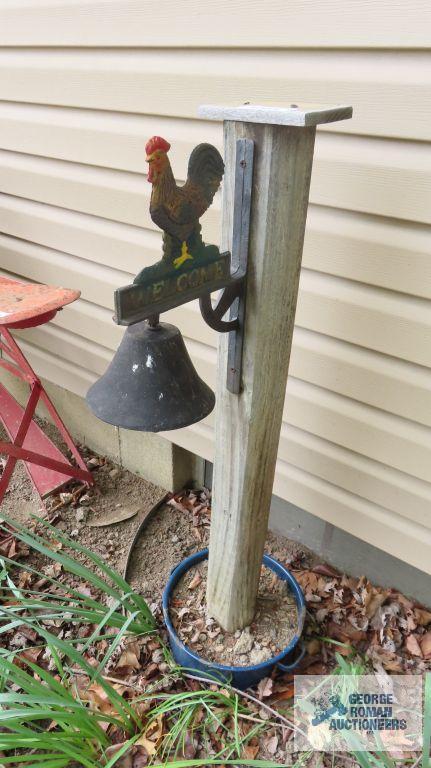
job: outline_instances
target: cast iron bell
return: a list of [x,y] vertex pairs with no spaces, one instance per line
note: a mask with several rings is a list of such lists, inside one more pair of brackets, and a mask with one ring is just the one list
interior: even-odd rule
[[198,375],[191,360],[179,329],[170,324],[162,323],[151,326],[146,320],[128,327],[121,343],[105,374],[87,392],[87,403],[94,414],[105,422],[128,429],[155,432],[182,428],[202,420],[214,409],[215,395]]

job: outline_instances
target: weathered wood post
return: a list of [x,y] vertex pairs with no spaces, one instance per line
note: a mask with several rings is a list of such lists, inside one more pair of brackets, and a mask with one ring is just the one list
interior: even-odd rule
[[209,612],[228,632],[248,626],[253,618],[269,514],[287,378],[300,272],[316,127],[320,123],[332,122],[351,117],[351,107],[311,108],[246,105],[238,107],[208,106],[200,107],[199,114],[207,119],[224,120],[224,132],[226,171],[223,195],[223,249],[231,250],[235,157],[236,139],[248,138],[254,141],[253,186],[250,231],[241,394],[232,394],[226,387],[226,370],[228,354],[228,334],[220,334],[217,390],[216,441],[207,600]]

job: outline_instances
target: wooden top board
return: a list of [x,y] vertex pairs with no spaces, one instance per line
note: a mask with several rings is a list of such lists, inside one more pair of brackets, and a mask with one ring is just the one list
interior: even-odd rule
[[210,120],[225,120],[305,127],[309,127],[324,123],[329,123],[351,118],[353,110],[351,106],[343,105],[328,106],[322,105],[298,103],[294,102],[284,104],[269,102],[252,103],[246,100],[243,104],[201,105],[198,109],[198,116]]

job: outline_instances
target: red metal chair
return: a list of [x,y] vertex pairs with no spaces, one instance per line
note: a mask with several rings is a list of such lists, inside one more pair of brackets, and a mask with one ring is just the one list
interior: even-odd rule
[[[0,505],[4,497],[17,460],[23,460],[29,476],[42,499],[60,488],[73,478],[92,485],[94,481],[70,435],[39,379],[11,334],[10,329],[23,329],[40,325],[51,320],[62,307],[76,300],[81,295],[78,291],[37,284],[27,284],[0,276],[0,348],[2,352],[0,366],[29,384],[30,392],[26,407],[22,407],[1,383],[0,386],[0,419],[4,426],[11,442],[0,441],[0,454],[8,456],[0,482]],[[53,421],[71,452],[78,466],[73,465],[52,442],[33,419],[38,401],[43,401]]]

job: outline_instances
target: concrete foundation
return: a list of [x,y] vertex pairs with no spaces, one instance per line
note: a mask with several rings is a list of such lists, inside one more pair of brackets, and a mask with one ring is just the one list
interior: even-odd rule
[[274,496],[272,502],[270,520],[270,528],[304,545],[318,554],[327,562],[353,576],[365,576],[376,585],[396,588],[404,594],[421,602],[431,608],[431,576],[363,541],[354,536],[279,498]]

